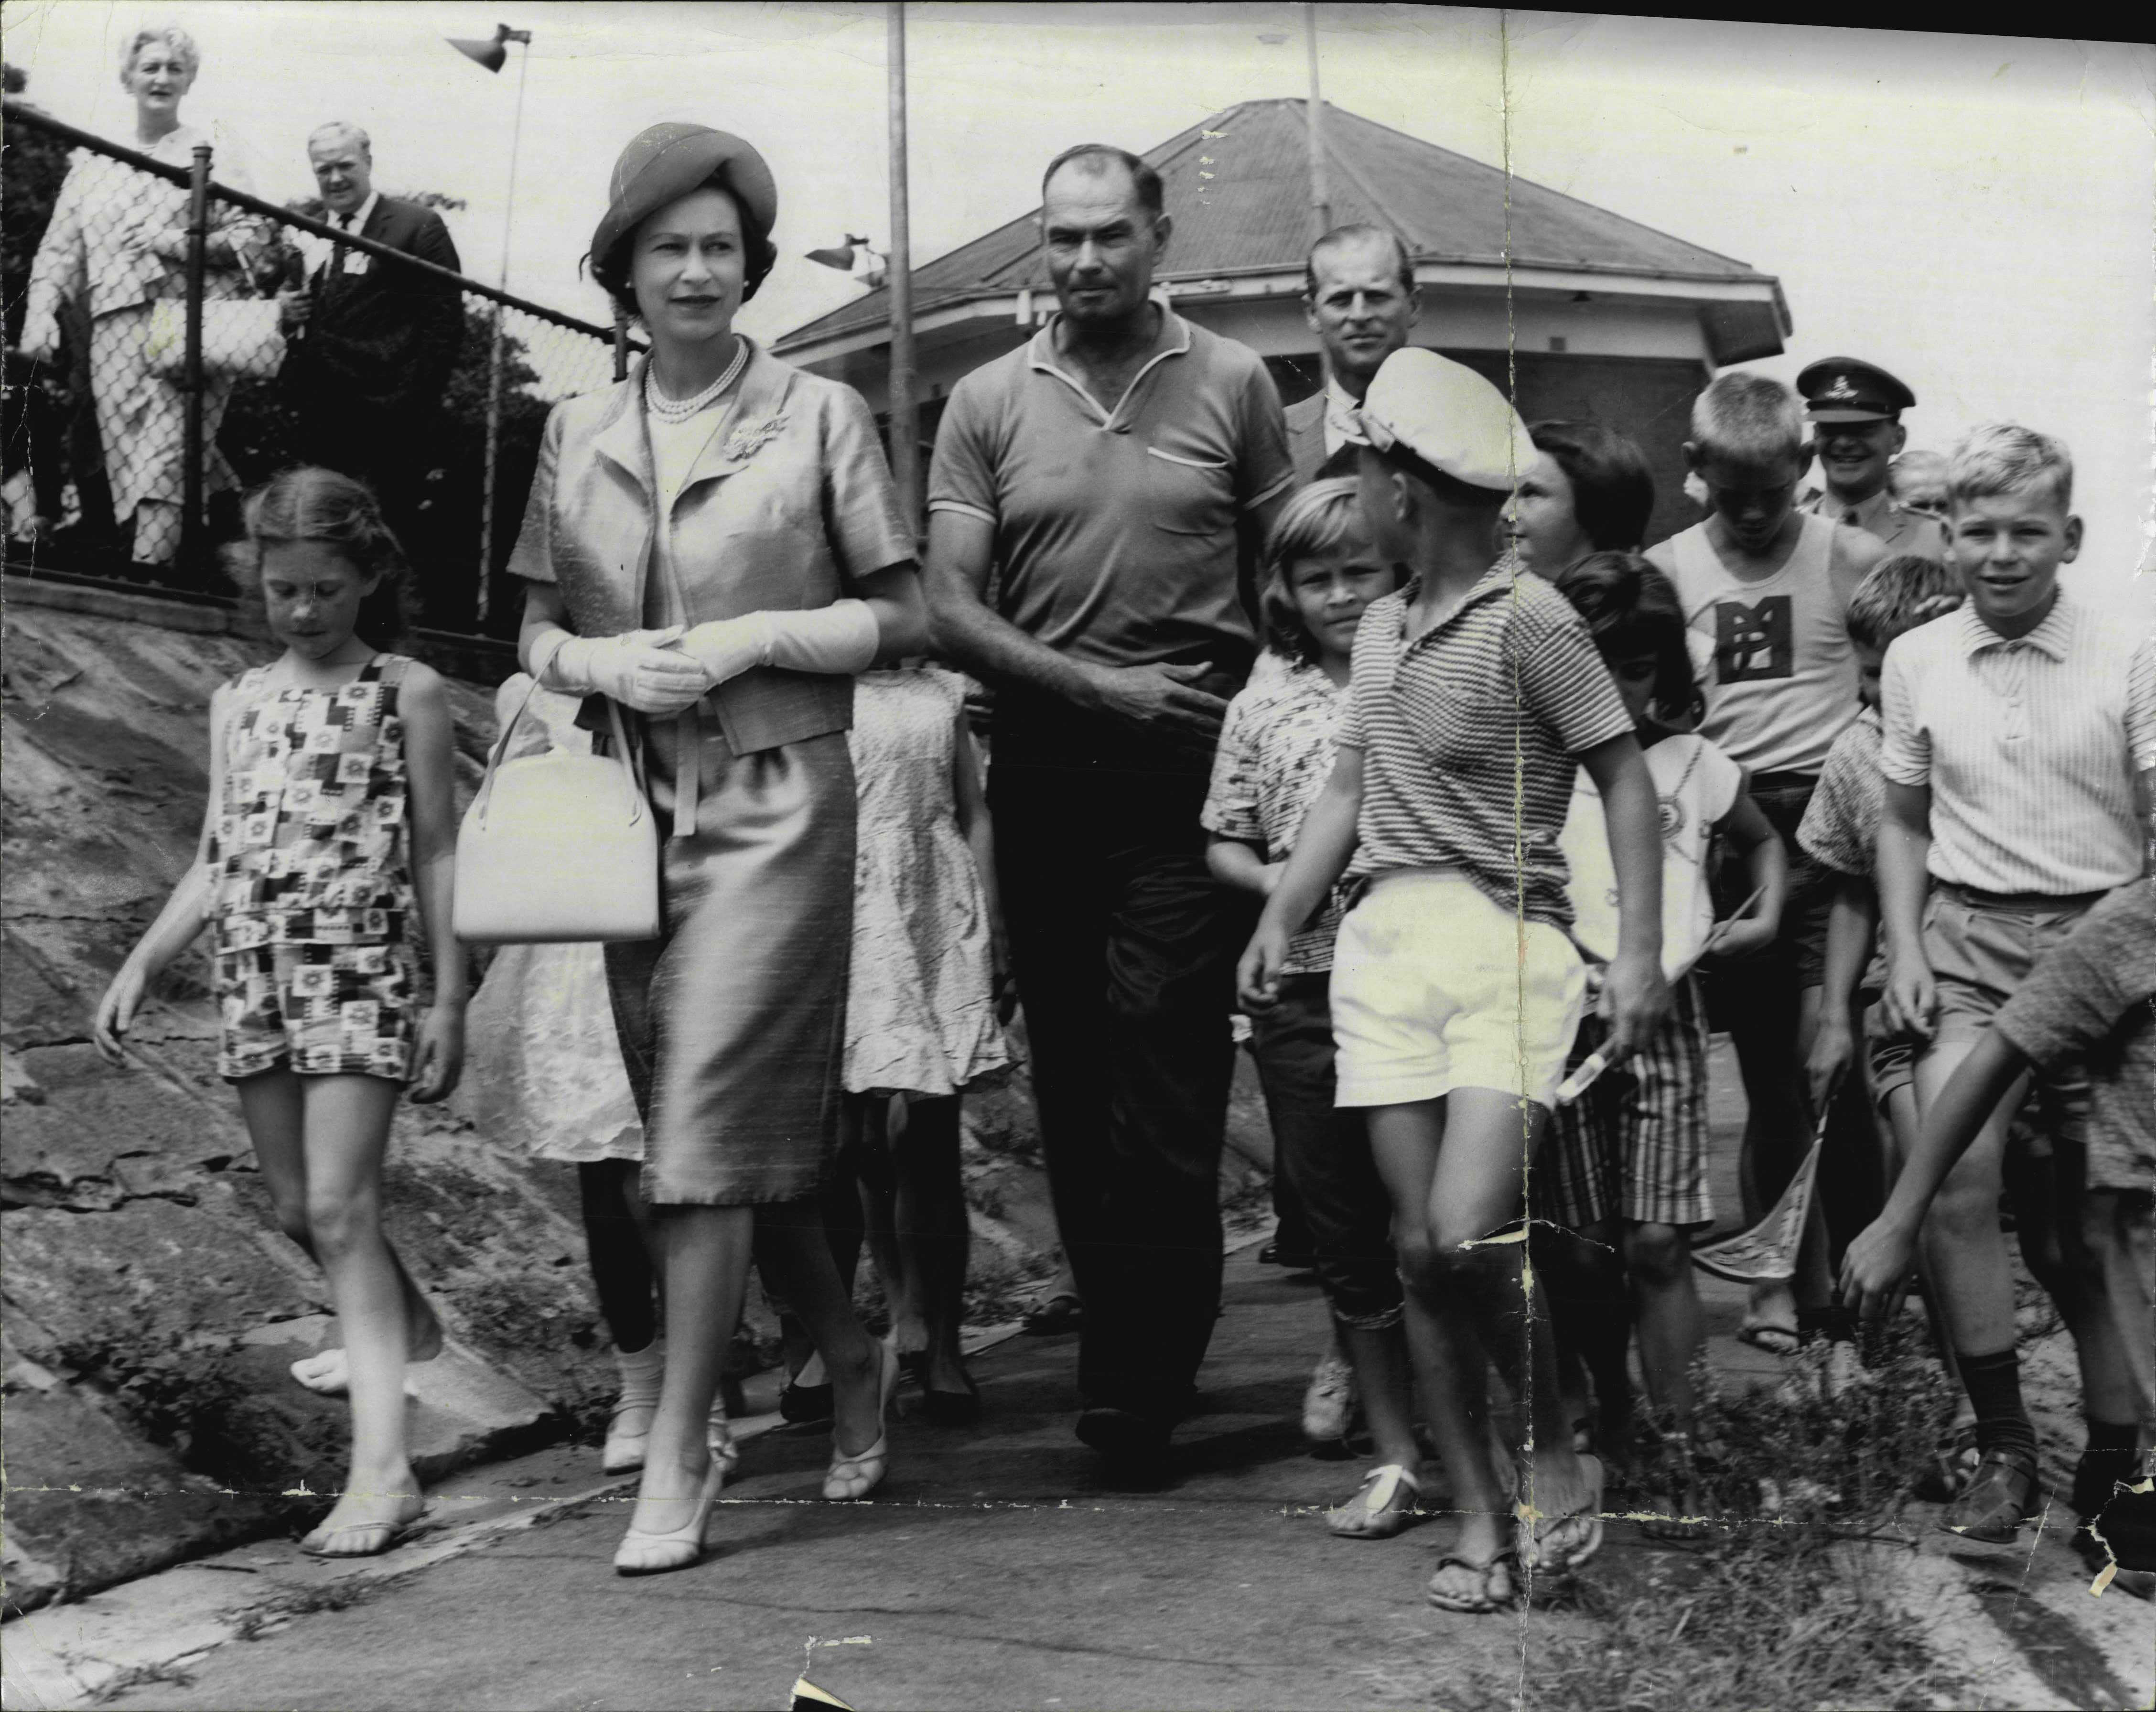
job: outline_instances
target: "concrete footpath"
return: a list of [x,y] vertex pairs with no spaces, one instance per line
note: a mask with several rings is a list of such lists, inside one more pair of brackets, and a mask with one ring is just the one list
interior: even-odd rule
[[[1252,1248],[1229,1258],[1226,1308],[1205,1369],[1203,1411],[1183,1428],[1170,1475],[1151,1490],[1115,1489],[1070,1431],[1075,1338],[1009,1338],[974,1356],[987,1412],[976,1430],[939,1430],[901,1411],[891,1477],[871,1503],[831,1506],[816,1496],[829,1437],[756,1424],[712,1557],[692,1571],[637,1581],[614,1577],[608,1561],[627,1518],[629,1483],[604,1481],[591,1449],[557,1448],[451,1479],[429,1529],[385,1559],[347,1566],[314,1563],[285,1543],[247,1547],[7,1625],[7,1704],[24,1709],[95,1704],[157,1709],[783,1709],[799,1675],[854,1709],[1318,1709],[1500,1706],[1552,1638],[1592,1632],[1572,1601],[1512,1617],[1463,1618],[1430,1609],[1421,1588],[1455,1525],[1442,1515],[1390,1543],[1335,1541],[1320,1513],[1353,1489],[1360,1465],[1311,1458],[1296,1426],[1301,1391],[1324,1330],[1317,1289],[1256,1265]],[[2099,1601],[2055,1527],[2004,1561],[1958,1559],[1918,1515],[1885,1584],[1969,1670],[1978,1704],[2061,1708],[2148,1706],[2156,1612],[2115,1592]],[[1613,1520],[1604,1554],[1581,1577],[1614,1600],[1639,1593],[1661,1547]],[[1733,1289],[1709,1285],[1713,1360],[1729,1375],[1773,1364],[1731,1340],[1741,1305]]]
[[[451,1481],[438,1529],[357,1574],[302,1559],[290,1545],[258,1545],[153,1579],[165,1589],[126,1622],[116,1620],[139,1584],[8,1624],[8,1704],[158,1708],[782,1708],[800,1674],[855,1708],[1183,1707],[1325,1709],[1430,1704],[1468,1672],[1516,1673],[1523,1642],[1584,1621],[1576,1616],[1467,1618],[1432,1611],[1421,1589],[1454,1524],[1440,1517],[1389,1543],[1336,1542],[1319,1513],[1353,1489],[1360,1465],[1312,1458],[1296,1428],[1301,1392],[1324,1333],[1317,1289],[1258,1266],[1248,1248],[1230,1258],[1227,1307],[1204,1373],[1204,1410],[1181,1430],[1170,1475],[1151,1490],[1116,1489],[1070,1431],[1075,1337],[1009,1339],[973,1359],[987,1411],[977,1429],[936,1429],[901,1410],[891,1476],[871,1503],[831,1506],[817,1498],[829,1435],[767,1430],[747,1444],[715,1554],[695,1570],[641,1581],[614,1576],[608,1559],[629,1515],[625,1484],[602,1489],[594,1451],[556,1451]],[[94,1627],[105,1637],[103,1671],[88,1656]],[[188,1624],[205,1652],[180,1656]]]

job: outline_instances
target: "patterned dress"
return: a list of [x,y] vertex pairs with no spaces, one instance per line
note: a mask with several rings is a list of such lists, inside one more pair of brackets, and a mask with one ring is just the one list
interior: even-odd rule
[[964,680],[946,671],[925,669],[868,672],[856,680],[855,720],[848,739],[860,797],[854,925],[844,1076],[846,1090],[945,1096],[1011,1063],[1009,1045],[994,1011],[990,926],[980,874],[957,826],[953,786],[954,736],[964,695]]
[[225,731],[222,794],[212,839],[216,987],[221,1012],[220,1074],[236,1080],[287,1063],[300,1074],[374,1074],[403,1080],[410,1068],[417,968],[410,936],[418,920],[408,850],[406,766],[398,694],[409,660],[377,654],[350,683],[331,689],[273,685],[268,667],[253,669],[229,685],[236,703]]

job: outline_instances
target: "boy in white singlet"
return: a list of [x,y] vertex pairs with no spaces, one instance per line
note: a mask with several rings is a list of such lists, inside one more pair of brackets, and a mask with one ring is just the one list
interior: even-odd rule
[[[1794,837],[1832,741],[1859,710],[1856,659],[1845,620],[1850,595],[1887,550],[1871,535],[1795,509],[1799,485],[1810,461],[1801,403],[1789,387],[1763,376],[1734,370],[1717,377],[1694,403],[1686,460],[1707,490],[1709,516],[1646,553],[1677,588],[1698,655],[1711,652],[1712,668],[1702,675],[1707,711],[1698,730],[1746,770],[1747,788],[1789,850],[1789,887],[1778,940],[1767,951],[1707,982],[1711,1023],[1728,1031],[1738,1055],[1748,1106],[1739,1176],[1748,1219],[1761,1216],[1801,1162],[1813,1129],[1804,1069],[1817,1015],[1833,879],[1802,853]],[[1792,1353],[1799,1340],[1799,1293],[1810,1310],[1824,1310],[1830,1281],[1817,1212],[1793,1283],[1757,1285],[1739,1337],[1773,1353]]]

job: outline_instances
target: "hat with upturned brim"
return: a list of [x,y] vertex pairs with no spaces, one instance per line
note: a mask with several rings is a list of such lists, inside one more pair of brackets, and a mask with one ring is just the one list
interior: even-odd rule
[[609,206],[595,229],[588,254],[595,264],[603,264],[618,245],[631,235],[644,218],[716,179],[735,195],[755,238],[768,240],[778,213],[778,193],[773,176],[761,153],[743,138],[706,126],[671,120],[649,127],[630,141],[617,160],[609,182]]
[[1539,456],[1526,427],[1503,393],[1476,371],[1424,347],[1407,346],[1389,354],[1372,381],[1358,416],[1370,443],[1381,452],[1399,448],[1442,474],[1472,487],[1495,490],[1509,490]]

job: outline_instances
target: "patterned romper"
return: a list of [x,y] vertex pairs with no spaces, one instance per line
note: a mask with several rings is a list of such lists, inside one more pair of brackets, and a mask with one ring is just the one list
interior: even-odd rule
[[371,1074],[402,1081],[408,1075],[415,1025],[417,957],[408,935],[418,924],[406,836],[406,773],[398,691],[409,660],[385,654],[371,659],[352,682],[333,689],[271,686],[267,666],[254,669],[232,682],[237,705],[227,729],[223,792],[213,837],[215,987],[221,1017],[219,1073],[239,1080],[285,1064],[300,1074]]

